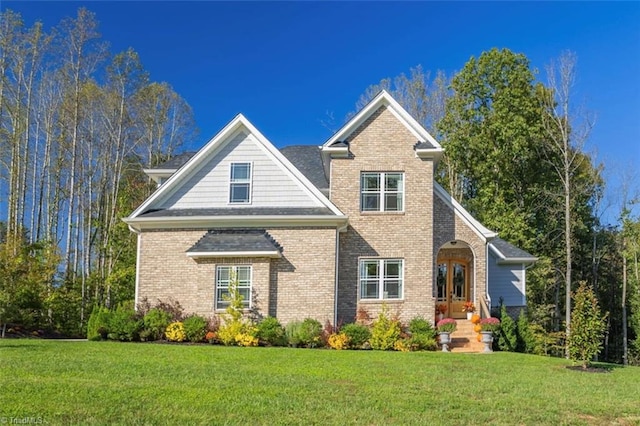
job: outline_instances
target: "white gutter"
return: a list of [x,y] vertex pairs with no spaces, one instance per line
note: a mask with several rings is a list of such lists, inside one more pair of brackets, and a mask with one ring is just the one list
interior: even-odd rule
[[166,217],[147,217],[123,218],[122,220],[129,225],[130,229],[138,231],[146,229],[195,228],[228,227],[273,227],[282,226],[293,227],[316,226],[330,226],[339,228],[342,232],[348,224],[348,216],[309,215],[287,216],[240,216],[226,215],[224,216],[188,216]]
[[240,257],[258,257],[281,258],[281,253],[275,249],[274,251],[248,251],[226,252],[187,252],[186,254],[187,256],[195,259],[202,258],[207,258],[216,257],[220,258],[225,257],[225,258]]

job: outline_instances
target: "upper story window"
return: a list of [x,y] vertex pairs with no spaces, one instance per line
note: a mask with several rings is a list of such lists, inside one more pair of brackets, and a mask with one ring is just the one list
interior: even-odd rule
[[251,190],[252,172],[251,163],[247,162],[230,163],[230,179],[229,202],[232,203],[250,203]]
[[395,211],[400,212],[404,210],[404,173],[396,172],[361,172],[361,211],[366,212],[370,212],[379,211],[383,212],[388,211]]

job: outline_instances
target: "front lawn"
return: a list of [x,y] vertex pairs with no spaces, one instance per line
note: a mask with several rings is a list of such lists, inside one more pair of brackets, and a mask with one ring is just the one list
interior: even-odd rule
[[346,424],[380,425],[385,424],[587,424],[640,424],[640,368],[611,366],[607,373],[589,373],[567,369],[569,361],[513,353],[465,354],[418,352],[341,351],[279,348],[248,348],[201,345],[157,344],[0,339],[0,420],[31,418],[52,424]]

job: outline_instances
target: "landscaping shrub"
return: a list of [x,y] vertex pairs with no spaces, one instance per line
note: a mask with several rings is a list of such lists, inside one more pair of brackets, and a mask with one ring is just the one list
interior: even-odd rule
[[175,342],[183,342],[186,337],[183,324],[182,322],[176,321],[168,325],[165,331],[165,335],[168,341]]
[[107,338],[110,316],[110,311],[108,308],[99,306],[94,306],[87,324],[87,340],[102,340]]
[[197,315],[192,315],[183,320],[183,325],[186,339],[190,342],[202,342],[204,339],[207,331],[208,321],[204,317]]
[[348,346],[349,340],[346,334],[342,333],[332,333],[328,338],[328,344],[332,349],[341,350],[346,349]]
[[371,332],[368,327],[360,324],[353,323],[351,324],[346,324],[341,328],[340,332],[344,334],[348,337],[348,344],[349,348],[354,349],[358,349],[362,348],[365,343],[368,342],[371,337]]
[[382,310],[375,321],[373,322],[370,343],[372,348],[378,350],[388,350],[393,349],[396,341],[400,339],[400,335],[402,331],[400,322],[396,319],[393,319],[388,316],[387,307],[384,305]]
[[163,311],[169,314],[171,318],[169,322],[180,321],[184,320],[184,310],[178,301],[171,299],[168,301],[157,300],[156,304],[152,306],[148,299],[144,298],[137,306],[137,312],[143,316],[145,316],[152,309],[158,309]]
[[109,319],[108,330],[108,338],[112,340],[129,341],[138,340],[140,331],[142,330],[143,325],[143,321],[139,319],[133,307],[133,302],[122,302],[117,306],[115,310],[111,312]]
[[503,351],[516,352],[518,344],[517,327],[516,323],[509,315],[504,304],[502,304],[500,310],[501,324],[499,332],[497,334],[497,340],[498,348]]
[[314,348],[322,346],[322,324],[318,321],[314,319],[310,318],[306,318],[302,323],[300,327],[299,333],[301,344],[309,348]]
[[423,335],[428,337],[435,338],[436,332],[434,328],[431,323],[422,317],[414,317],[409,324],[409,330],[412,335]]
[[285,330],[277,319],[277,318],[268,316],[259,323],[257,327],[257,336],[261,343],[267,346],[282,346],[286,345],[286,341]]
[[413,351],[437,350],[437,344],[435,338],[428,335],[424,333],[418,333],[409,337],[402,339],[397,340],[394,344],[393,348],[398,351],[406,352]]
[[571,312],[570,333],[567,341],[569,352],[569,356],[572,360],[581,362],[585,369],[600,351],[602,347],[602,341],[606,325],[606,315],[602,316],[597,298],[592,288],[585,283],[587,282],[581,282],[578,288],[574,294],[574,307]]
[[519,352],[536,354],[540,353],[537,342],[527,315],[524,310],[521,310],[517,321],[516,326],[518,338],[518,344],[517,351]]
[[235,341],[238,346],[246,346],[244,347],[253,346],[258,346],[260,340],[256,337],[257,333],[257,327],[253,326],[249,324],[245,324],[245,326],[241,332],[235,336]]
[[302,321],[291,321],[286,325],[285,330],[285,334],[288,345],[292,347],[297,347],[301,346],[302,341],[300,336],[302,332],[300,332],[302,325]]
[[167,327],[171,322],[173,318],[171,313],[158,308],[151,308],[146,314],[143,319],[144,328],[140,334],[142,340],[148,340],[153,341],[162,339],[165,331]]
[[236,336],[237,336],[243,333],[246,326],[242,321],[238,320],[231,320],[221,325],[218,331],[218,338],[223,345],[227,346],[231,346],[236,344]]

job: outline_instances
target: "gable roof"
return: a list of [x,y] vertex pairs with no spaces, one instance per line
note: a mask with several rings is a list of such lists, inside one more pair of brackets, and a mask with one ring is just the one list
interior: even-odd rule
[[323,160],[320,147],[313,145],[294,145],[285,147],[280,150],[284,156],[314,184],[319,189],[328,191],[329,187],[329,182],[327,176],[324,171]]
[[472,229],[485,242],[493,239],[499,235],[495,232],[488,229],[478,221],[457,201],[440,185],[434,180],[433,186],[434,188],[434,194],[437,196],[454,211],[456,215]]
[[[157,226],[167,217],[174,224],[180,222],[181,216],[170,212],[170,209],[160,209],[158,205],[164,197],[169,195],[189,178],[195,170],[223,147],[228,144],[234,135],[243,130],[254,136],[256,143],[267,153],[271,160],[289,175],[319,206],[327,209],[334,218],[346,223],[346,216],[298,169],[245,118],[242,114],[238,114],[198,152],[187,160],[185,164],[181,167],[141,205],[128,217],[122,220],[138,230],[142,225]],[[232,209],[224,209],[227,214],[207,216],[188,215],[191,222],[197,219],[201,222],[208,217],[213,220],[221,216],[227,218],[232,214]],[[258,214],[253,216],[254,220],[259,219],[274,219],[271,214],[265,215]],[[162,213],[157,213],[152,217],[143,215],[153,210],[162,210]],[[315,219],[327,218],[327,214],[313,215]],[[283,213],[277,209],[270,212],[276,215]]]
[[498,257],[498,263],[504,264],[513,263],[532,263],[537,262],[538,258],[500,238],[495,238],[490,243],[490,248]]
[[325,152],[331,152],[340,149],[345,149],[347,145],[343,142],[372,115],[381,107],[386,107],[415,137],[417,142],[414,148],[416,151],[416,155],[429,156],[438,159],[444,151],[438,142],[427,132],[425,128],[416,121],[387,91],[382,90],[366,105],[329,139],[323,144],[322,149]]

